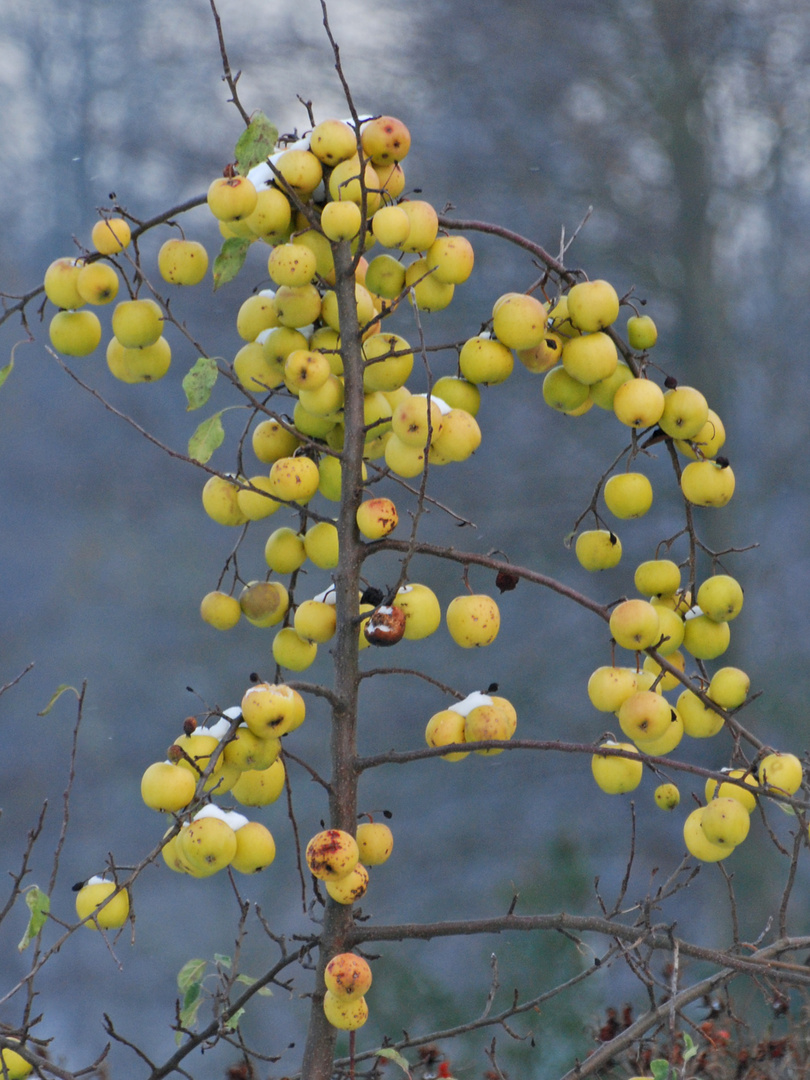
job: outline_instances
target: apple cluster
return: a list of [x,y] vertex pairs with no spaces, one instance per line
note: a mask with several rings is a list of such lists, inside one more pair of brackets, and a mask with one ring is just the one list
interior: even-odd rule
[[[119,255],[131,244],[130,224],[123,218],[104,217],[95,224],[90,238],[94,249],[82,258],[62,257],[51,263],[43,277],[46,297],[59,309],[49,323],[49,336],[53,348],[66,356],[85,356],[95,351],[102,338],[102,326],[97,314],[84,305],[105,306],[115,300],[119,292],[120,280],[113,256]],[[107,367],[117,379],[129,383],[151,382],[162,378],[168,371],[171,361],[171,347],[163,335],[164,312],[154,299],[134,296],[116,304],[111,317],[112,336],[106,350]],[[158,268],[165,281],[177,284],[196,284],[205,276],[209,259],[204,247],[196,241],[172,239],[163,244],[158,256]]]
[[[387,824],[370,820],[357,825],[356,837],[341,829],[325,829],[313,836],[307,846],[305,856],[308,867],[314,878],[322,882],[330,898],[338,904],[352,905],[366,894],[369,882],[368,866],[380,865],[387,861],[393,849],[393,837]],[[324,978],[326,989],[323,1006],[325,1015],[331,1025],[341,1030],[355,1030],[363,1025],[369,1016],[365,996],[372,980],[370,967],[364,959],[352,953],[343,953],[331,959],[326,967]]]
[[[462,700],[434,714],[427,723],[425,734],[427,746],[438,747],[496,740],[503,741],[511,739],[516,729],[517,721],[516,710],[506,698],[478,692],[474,692]],[[459,761],[468,756],[469,751],[454,750],[442,755],[443,759],[449,761]],[[498,746],[474,750],[478,755],[489,756],[504,752]]]
[[274,861],[276,849],[273,836],[265,826],[232,809],[223,809],[210,800],[227,796],[243,807],[263,807],[276,801],[284,790],[286,775],[281,753],[281,737],[297,729],[305,719],[305,701],[295,689],[282,684],[255,683],[246,691],[239,706],[227,708],[211,726],[199,727],[192,717],[184,723],[184,732],[170,745],[167,759],[149,765],[141,779],[141,793],[144,803],[152,809],[175,816],[175,825],[168,831],[161,852],[166,863],[172,870],[204,878],[228,866],[241,873],[252,874],[264,869]]

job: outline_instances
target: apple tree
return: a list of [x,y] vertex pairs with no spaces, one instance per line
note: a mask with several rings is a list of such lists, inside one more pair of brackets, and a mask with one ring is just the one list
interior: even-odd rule
[[[642,290],[575,265],[576,234],[553,253],[538,240],[491,222],[465,219],[424,199],[406,161],[417,118],[388,116],[382,102],[355,103],[324,3],[322,15],[347,116],[322,115],[307,101],[301,131],[286,135],[241,96],[213,3],[225,79],[242,128],[207,191],[141,219],[128,211],[124,180],[74,253],[55,253],[38,286],[4,298],[4,314],[98,405],[199,476],[200,513],[221,527],[223,559],[196,604],[210,634],[242,635],[245,672],[221,671],[221,704],[203,701],[156,733],[153,761],[131,761],[131,788],[154,813],[154,833],[134,864],[109,853],[68,896],[59,865],[71,840],[70,800],[84,781],[76,756],[87,688],[58,687],[48,711],[76,698],[76,724],[60,833],[48,881],[31,880],[43,817],[19,841],[0,921],[18,928],[27,974],[2,986],[1,1073],[10,1078],[104,1076],[104,1057],[63,1067],[65,1052],[48,1032],[46,973],[69,956],[79,936],[94,932],[105,962],[116,963],[156,879],[191,878],[201,897],[226,880],[233,951],[191,960],[155,989],[167,1002],[159,1057],[110,1009],[103,1019],[108,1040],[129,1055],[128,1073],[149,1078],[202,1075],[215,1047],[233,1077],[452,1074],[462,1045],[486,1076],[505,1077],[512,1043],[532,1062],[548,1038],[547,1009],[596,985],[609,1003],[614,973],[626,968],[642,990],[638,1015],[614,1012],[560,1073],[566,1079],[645,1072],[660,1077],[730,1066],[729,1033],[711,1018],[737,1023],[730,987],[748,984],[779,1010],[810,981],[800,957],[810,942],[793,924],[790,902],[808,839],[802,746],[769,746],[757,733],[751,676],[725,658],[744,605],[744,549],[731,537],[718,546],[723,510],[735,494],[734,429],[665,359]],[[389,895],[380,918],[374,896],[399,857],[408,823],[375,800],[406,802],[411,773],[433,767],[438,798],[495,770],[502,787],[519,760],[550,761],[562,775],[588,760],[590,788],[576,792],[577,813],[622,817],[622,874],[573,912],[549,884],[550,911],[514,891],[504,909],[472,915],[461,897],[416,920]],[[476,525],[458,505],[473,488],[494,417],[480,406],[516,379],[535,416],[572,426],[584,442],[609,429],[618,446],[581,500],[565,539],[579,570],[601,575],[590,590],[511,559],[499,547],[498,492],[486,493],[492,511]],[[502,988],[495,952],[483,1009],[445,1024],[423,1023],[417,987],[397,993],[397,1027],[375,1023],[375,1004],[394,945],[523,938],[527,957],[552,957],[561,939],[574,959],[528,966],[515,992]],[[546,598],[581,614],[591,676],[576,692],[593,715],[591,740],[573,741],[547,717],[521,711],[522,687],[502,687],[485,657],[497,639],[543,646]],[[732,870],[737,853],[761,847],[778,853],[784,881],[776,910],[764,914],[756,941],[741,936]],[[475,271],[476,242],[483,237],[522,253],[524,277],[491,285],[491,301],[458,336],[442,322]],[[186,290],[212,288],[228,305],[234,351],[219,358],[182,313]],[[170,439],[110,399],[112,381],[165,399],[189,437]],[[714,873],[728,890],[720,935],[708,941],[678,913]],[[651,814],[660,815],[679,850],[642,883],[633,875],[636,852]],[[202,214],[216,218],[222,244],[215,256],[194,236]],[[298,918],[284,926],[274,910],[280,893],[300,900]],[[547,537],[546,521],[527,510],[520,527]],[[515,834],[503,856],[519,864],[525,838]],[[11,701],[23,673],[7,675],[0,694]],[[718,748],[711,768],[698,758],[706,739]],[[318,726],[318,750],[301,740],[303,726]],[[281,1007],[285,1036],[263,1018]],[[466,853],[484,869],[486,855],[471,842]],[[710,1020],[700,1023],[693,1006],[710,1004]],[[632,531],[657,518],[640,544]]]

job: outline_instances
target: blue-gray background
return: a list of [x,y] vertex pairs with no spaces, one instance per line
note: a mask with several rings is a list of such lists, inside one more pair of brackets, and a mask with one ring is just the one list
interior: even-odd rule
[[[762,738],[802,753],[807,744],[807,438],[810,265],[810,10],[799,0],[496,2],[338,0],[330,14],[358,108],[401,115],[413,134],[406,178],[439,208],[504,224],[556,249],[594,207],[567,260],[644,297],[661,330],[656,362],[704,391],[725,421],[739,489],[727,510],[699,515],[701,532],[714,547],[760,545],[726,562],[747,590],[727,661],[746,667],[762,696],[746,716]],[[139,803],[138,779],[198,706],[185,687],[222,706],[238,701],[250,670],[269,671],[269,635],[247,626],[219,635],[199,621],[198,599],[214,585],[233,538],[202,515],[199,473],[169,459],[77,386],[38,344],[23,344],[0,396],[1,686],[34,661],[34,670],[0,701],[0,866],[12,870],[44,798],[51,807],[29,880],[45,884],[58,828],[73,714],[68,696],[45,718],[36,717],[58,684],[89,682],[69,832],[54,908],[70,919],[73,882],[102,867],[109,850],[125,865],[156,843],[162,823]],[[35,285],[52,258],[73,253],[112,193],[142,218],[202,191],[230,157],[241,124],[224,87],[211,12],[204,0],[110,4],[101,0],[4,0],[0,45],[0,149],[4,178],[0,212],[0,289],[19,294]],[[514,888],[524,896],[518,910],[595,910],[593,875],[612,896],[628,851],[629,808],[596,792],[585,759],[509,754],[497,758],[384,769],[364,780],[363,806],[394,811],[395,856],[375,877],[366,907],[379,921],[455,917],[504,910]],[[507,555],[609,601],[631,587],[632,567],[680,526],[663,459],[648,462],[659,498],[649,518],[619,530],[626,548],[621,570],[594,581],[561,543],[625,436],[601,414],[574,421],[551,413],[540,401],[540,379],[520,369],[506,385],[486,392],[480,418],[485,440],[475,460],[437,474],[436,495],[479,526],[461,531],[434,512],[425,534]],[[96,935],[77,935],[43,972],[38,1003],[56,1059],[77,1068],[102,1050],[101,1011],[159,1061],[171,1052],[174,976],[184,960],[232,950],[233,902],[226,880],[190,881],[155,869],[136,890],[137,944],[118,943],[119,968]],[[395,657],[466,690],[496,681],[518,707],[521,735],[592,740],[607,726],[586,700],[585,680],[609,655],[604,625],[554,596],[522,586],[502,599],[503,630],[494,646],[472,658],[451,647],[445,631]],[[577,957],[546,941],[501,940],[384,950],[370,998],[373,1021],[360,1042],[466,1020],[483,1006],[494,947],[505,987],[529,995],[576,970]],[[222,2],[221,15],[243,102],[266,112],[284,132],[307,127],[297,95],[312,101],[317,118],[346,114],[315,1]],[[184,414],[180,378],[196,356],[176,333],[171,373],[157,385],[128,388],[109,377],[101,352],[71,366],[107,399],[173,447],[182,448],[198,417]],[[475,236],[477,268],[448,311],[425,322],[431,341],[475,333],[500,292],[524,288],[537,274],[527,255]],[[426,718],[445,703],[437,692],[397,677],[365,684],[362,749],[419,747]],[[616,968],[563,1009],[521,1069],[537,1076],[590,1045],[589,1029],[605,1007],[638,993]],[[173,300],[210,353],[231,358],[240,344],[233,326],[237,305],[262,278],[262,258],[252,253],[246,274],[214,296],[206,285]],[[289,824],[281,802],[260,814],[278,837],[279,858],[268,874],[245,885],[278,932],[303,931]],[[760,824],[728,866],[746,897],[740,908],[744,936],[758,935],[785,873]],[[637,794],[640,852],[630,896],[643,895],[651,868],[672,869],[681,857],[680,819],[654,811],[650,775]],[[729,940],[718,872],[709,867],[681,905],[663,912],[694,938]],[[278,993],[256,1005],[247,1035],[273,1055],[301,1039],[305,1003]],[[15,948],[26,921],[21,907],[2,926],[2,991],[26,970]],[[301,836],[314,832],[325,806],[303,772],[291,771]],[[294,748],[323,766],[328,738],[324,710],[315,704]],[[457,571],[414,562],[414,571],[447,601],[461,589]],[[458,1076],[481,1074],[481,1036],[454,1053]],[[214,252],[218,236],[205,209],[183,223]],[[688,748],[692,760],[720,766],[730,750],[722,735],[714,745]],[[234,1054],[221,1049],[193,1064],[194,1076],[218,1076]],[[244,966],[253,975],[270,954],[254,927]],[[14,318],[0,328],[4,361],[24,333]],[[242,557],[261,573],[262,526]],[[112,1075],[135,1074],[132,1057],[116,1049]],[[46,335],[34,307],[28,316],[40,340]],[[474,587],[492,590],[489,577],[472,572]],[[324,656],[308,674],[328,678]],[[297,1048],[276,1068],[294,1070]],[[165,233],[143,243],[152,256]],[[0,1017],[17,1022],[14,1003]],[[213,463],[229,467],[224,447]]]

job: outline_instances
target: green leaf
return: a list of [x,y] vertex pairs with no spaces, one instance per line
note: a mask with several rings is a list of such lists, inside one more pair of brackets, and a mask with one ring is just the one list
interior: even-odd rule
[[786,814],[790,816],[796,816],[796,812],[793,807],[788,804],[782,802],[774,799],[775,804]]
[[[254,985],[257,980],[256,979],[245,974],[241,974],[237,976],[235,981],[248,986]],[[272,991],[267,987],[262,987],[256,992],[260,996],[272,996]]]
[[209,460],[216,449],[220,446],[224,439],[224,431],[221,420],[222,413],[218,412],[199,424],[188,443],[188,452],[190,457],[203,464]]
[[224,954],[214,953],[214,961],[218,966],[230,969],[232,961],[230,956]]
[[183,378],[182,384],[187,400],[186,411],[192,411],[207,403],[218,376],[217,361],[213,358],[201,356]]
[[262,112],[258,111],[252,117],[249,125],[236,142],[235,155],[237,170],[240,174],[245,175],[256,165],[265,160],[273,151],[278,139],[278,130]]
[[13,369],[14,365],[13,357],[6,366],[0,369],[0,386],[2,386]]
[[181,969],[177,977],[177,984],[179,989],[184,992],[194,985],[199,986],[204,975],[207,964],[207,960],[196,958],[186,962]]
[[219,253],[215,258],[213,270],[214,291],[233,279],[241,269],[243,265],[252,240],[236,237],[225,240]]
[[46,921],[50,906],[50,897],[36,885],[32,885],[25,890],[25,901],[31,913],[26,931],[18,946],[18,951],[24,951],[32,941],[37,937]]
[[228,1019],[225,1026],[230,1030],[234,1030],[238,1027],[238,1023],[245,1011],[243,1008],[240,1008]]
[[392,1048],[383,1048],[376,1052],[376,1056],[382,1057],[396,1063],[405,1073],[410,1079],[411,1075],[409,1069],[409,1065],[406,1059],[396,1050]]
[[78,690],[74,687],[67,684],[60,684],[54,692],[43,710],[37,713],[38,716],[44,716],[48,714],[62,694],[68,691],[72,691],[79,700],[80,695]]
[[698,1049],[694,1043],[692,1038],[688,1033],[684,1033],[683,1036],[685,1048],[683,1055],[684,1064],[697,1055]]
[[651,1062],[651,1068],[654,1080],[670,1080],[670,1077],[676,1077],[675,1073],[671,1072],[670,1063],[662,1059],[658,1059]]
[[[193,1029],[196,1023],[198,1012],[203,1000],[201,992],[201,983],[195,983],[189,987],[184,996],[183,1005],[181,1009],[179,1019],[182,1026],[187,1029]],[[176,1033],[176,1043],[179,1044],[182,1038],[182,1032]]]

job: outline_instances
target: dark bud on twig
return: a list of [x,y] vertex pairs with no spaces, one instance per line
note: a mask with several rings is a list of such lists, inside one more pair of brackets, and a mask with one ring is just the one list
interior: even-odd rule
[[500,570],[496,577],[496,585],[501,593],[514,590],[519,582],[519,576],[510,571]]
[[373,586],[368,586],[361,595],[360,602],[363,603],[372,604],[376,606],[382,603],[385,598],[383,591]]
[[668,375],[664,381],[664,385],[669,389],[675,389],[678,384],[678,380],[674,376]]

